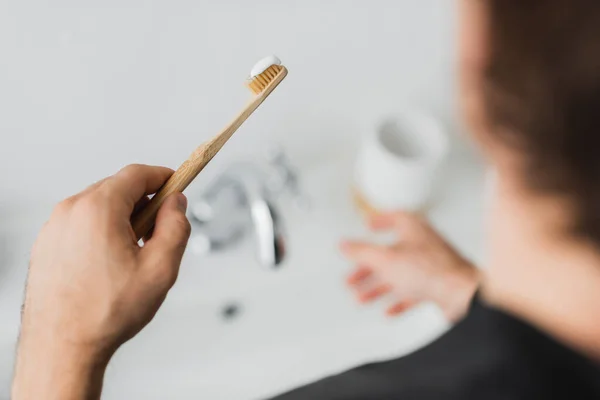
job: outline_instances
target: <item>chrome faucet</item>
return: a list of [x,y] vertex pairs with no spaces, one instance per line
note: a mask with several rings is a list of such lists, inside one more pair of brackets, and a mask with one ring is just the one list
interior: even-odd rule
[[203,254],[224,250],[231,247],[253,231],[256,244],[259,264],[269,267],[278,267],[285,258],[285,241],[280,219],[273,203],[281,195],[287,192],[299,198],[298,175],[281,149],[270,153],[267,162],[240,162],[231,165],[203,191],[199,198],[191,198],[190,217],[193,230],[190,246],[192,251]]

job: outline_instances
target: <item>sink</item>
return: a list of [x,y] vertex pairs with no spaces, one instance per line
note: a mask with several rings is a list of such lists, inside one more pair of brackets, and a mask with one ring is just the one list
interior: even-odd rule
[[[424,304],[397,318],[386,318],[383,314],[385,299],[368,306],[358,305],[344,285],[344,278],[352,266],[342,259],[336,250],[340,237],[367,235],[350,200],[348,170],[339,165],[325,163],[303,173],[303,181],[310,196],[312,208],[308,211],[282,206],[288,239],[289,257],[278,271],[260,267],[255,260],[252,243],[246,243],[235,251],[202,257],[187,253],[182,265],[179,279],[155,320],[136,338],[119,351],[107,372],[104,398],[187,399],[262,399],[364,363],[395,358],[411,352],[429,343],[449,328],[440,311],[431,304]],[[432,211],[432,221],[454,244],[473,258],[479,257],[481,231],[480,170],[475,161],[459,156],[453,163],[440,206]]]
[[[300,170],[304,189],[312,206],[308,211],[295,208],[291,204],[280,204],[287,238],[288,256],[278,270],[261,267],[257,262],[252,241],[243,242],[234,250],[203,256],[186,252],[177,282],[157,316],[139,336],[125,345],[117,352],[106,373],[104,399],[140,398],[149,399],[262,399],[364,363],[398,357],[412,352],[429,343],[449,328],[438,309],[430,304],[424,304],[397,318],[386,318],[383,312],[386,299],[368,306],[358,305],[344,285],[344,278],[352,267],[337,252],[337,243],[341,237],[364,237],[368,235],[350,199],[349,163],[324,161]],[[431,212],[432,223],[457,247],[476,262],[481,261],[482,169],[477,161],[460,154],[450,162],[437,205]],[[21,216],[15,214],[4,223],[1,233],[11,252],[0,290],[0,349],[3,361],[0,365],[0,398],[8,397],[14,351],[18,332],[19,310],[28,259],[28,250],[49,209],[41,209]]]
[[355,304],[340,283],[341,279],[309,274],[301,280],[280,281],[272,286],[237,298],[241,308],[238,316],[232,320],[223,320],[220,311],[224,304],[219,300],[215,300],[175,307],[167,306],[141,335],[122,349],[113,361],[107,374],[107,383],[104,398],[185,399],[253,399],[264,398],[365,362],[381,360],[405,354],[426,344],[443,332],[447,326],[435,307],[424,306],[394,320],[384,318],[379,307],[361,308]]

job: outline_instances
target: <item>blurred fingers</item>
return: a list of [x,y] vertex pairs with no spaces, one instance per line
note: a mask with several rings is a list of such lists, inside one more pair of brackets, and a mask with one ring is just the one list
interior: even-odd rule
[[422,217],[417,214],[408,212],[398,211],[398,212],[378,214],[373,215],[369,220],[369,226],[372,231],[386,231],[393,230],[397,232],[397,233],[403,241],[408,241],[419,238],[426,232],[429,226],[427,222]]
[[403,302],[399,302],[395,303],[386,310],[386,315],[391,316],[396,316],[403,313],[414,306],[415,305],[413,302],[409,301],[401,301]]
[[368,265],[374,269],[378,269],[380,266],[389,264],[395,258],[395,251],[387,246],[385,246],[359,241],[343,241],[340,248],[345,257],[360,265]]
[[368,267],[364,266],[359,266],[347,277],[347,283],[352,286],[360,284],[366,281],[370,277],[372,276],[372,271]]
[[367,288],[360,288],[360,287],[355,290],[357,299],[362,303],[366,303],[374,301],[387,294],[392,291],[392,287],[387,284],[382,284],[374,286]]
[[420,224],[422,221],[421,217],[414,213],[401,211],[397,211],[390,213],[383,213],[373,214],[369,220],[369,226],[374,230],[379,230],[400,229],[403,227],[410,225]]

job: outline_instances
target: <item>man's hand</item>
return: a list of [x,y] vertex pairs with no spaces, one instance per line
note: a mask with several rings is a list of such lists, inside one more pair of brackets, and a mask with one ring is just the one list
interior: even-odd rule
[[42,230],[33,248],[22,318],[22,323],[13,388],[13,399],[84,399],[99,398],[103,373],[109,359],[119,346],[139,332],[154,316],[175,281],[190,232],[190,226],[185,214],[187,202],[183,194],[176,194],[167,199],[158,213],[152,237],[140,248],[129,221],[135,206],[147,201],[146,196],[156,192],[174,171],[166,168],[137,165],[130,165],[111,177],[105,179],[59,204]]
[[396,315],[418,303],[425,301],[433,301],[437,303],[450,321],[455,321],[463,316],[477,287],[479,279],[477,269],[460,255],[423,220],[414,215],[400,212],[392,214],[374,216],[370,222],[371,229],[378,231],[394,229],[397,233],[399,240],[395,245],[384,246],[361,242],[346,241],[342,245],[342,252],[358,266],[349,277],[348,282],[361,302],[368,302],[390,293],[396,301],[387,310],[388,315]]

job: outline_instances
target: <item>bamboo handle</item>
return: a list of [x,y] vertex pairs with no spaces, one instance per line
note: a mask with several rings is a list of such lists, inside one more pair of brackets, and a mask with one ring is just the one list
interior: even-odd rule
[[153,227],[158,211],[167,197],[176,192],[183,192],[188,186],[210,161],[251,113],[246,108],[234,121],[217,136],[211,140],[199,146],[190,156],[174,173],[166,182],[163,186],[152,198],[148,204],[133,215],[131,223],[134,231],[138,240],[148,234]]
[[138,240],[147,235],[153,227],[158,211],[168,196],[177,192],[183,192],[188,186],[218,152],[229,139],[246,120],[260,105],[283,79],[287,76],[287,71],[284,67],[283,69],[270,85],[261,93],[257,95],[235,119],[219,134],[209,141],[199,146],[191,155],[174,173],[157,193],[152,198],[147,205],[132,215],[131,221],[132,227]]

